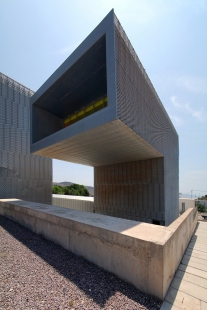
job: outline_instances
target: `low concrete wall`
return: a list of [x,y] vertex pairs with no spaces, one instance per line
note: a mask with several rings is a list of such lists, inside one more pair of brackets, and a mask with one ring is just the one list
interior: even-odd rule
[[57,206],[68,208],[81,211],[94,213],[93,212],[94,210],[94,198],[92,197],[65,195],[57,195],[53,194],[52,197],[52,205]]
[[114,274],[126,281],[129,282],[142,291],[150,294],[162,300],[164,299],[165,295],[190,239],[197,223],[197,209],[195,208],[188,210],[168,227],[160,226],[128,220],[91,213],[84,212],[48,205],[12,199],[8,200],[0,200],[0,214],[12,219],[38,234],[61,245],[76,254],[81,256]]
[[163,273],[164,271],[163,278],[163,297],[167,292],[167,290],[171,282],[175,272],[177,269],[183,256],[194,231],[196,227],[198,220],[198,216],[197,209],[196,207],[190,208],[186,211],[176,220],[172,224],[164,228],[170,232],[170,237],[165,243],[163,249]]

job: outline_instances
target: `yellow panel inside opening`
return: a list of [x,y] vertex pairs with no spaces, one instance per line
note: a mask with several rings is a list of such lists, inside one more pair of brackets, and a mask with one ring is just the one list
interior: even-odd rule
[[66,118],[65,117],[64,123],[64,127],[67,127],[84,118],[98,111],[107,106],[107,97],[105,97],[90,105],[85,108],[84,108],[70,116]]

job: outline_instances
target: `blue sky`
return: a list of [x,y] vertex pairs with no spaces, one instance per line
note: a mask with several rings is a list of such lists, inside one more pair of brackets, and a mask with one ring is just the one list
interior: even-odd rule
[[[180,149],[180,191],[184,194],[189,192],[193,189],[193,197],[207,193],[207,0],[201,0],[114,0],[95,1],[91,0],[46,0],[0,0],[0,71],[31,89],[35,92],[97,25],[113,7],[120,21],[137,53],[176,129],[179,135]],[[70,181],[87,185],[93,185],[93,168],[53,160],[53,181]]]

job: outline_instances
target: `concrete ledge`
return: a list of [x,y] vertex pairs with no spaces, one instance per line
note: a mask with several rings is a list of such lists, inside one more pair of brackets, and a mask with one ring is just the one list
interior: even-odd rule
[[76,254],[81,256],[114,274],[126,281],[129,282],[142,291],[152,295],[163,300],[186,248],[197,224],[197,209],[193,208],[189,209],[168,227],[160,226],[96,214],[84,212],[43,204],[13,199],[2,199],[0,202],[0,214],[9,218],[52,241],[57,243]]

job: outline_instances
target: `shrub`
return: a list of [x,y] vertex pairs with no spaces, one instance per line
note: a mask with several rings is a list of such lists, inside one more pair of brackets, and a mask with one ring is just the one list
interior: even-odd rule
[[198,204],[197,207],[198,207],[198,211],[201,212],[206,212],[206,210],[205,206],[201,205],[203,204]]
[[89,192],[83,185],[75,184],[71,184],[73,185],[63,187],[58,185],[54,185],[52,191],[53,194],[62,194],[67,195],[84,196],[89,196]]
[[52,187],[52,193],[55,194],[63,194],[63,187],[58,185],[56,185]]

